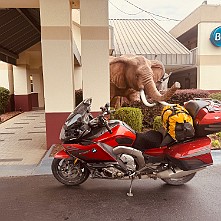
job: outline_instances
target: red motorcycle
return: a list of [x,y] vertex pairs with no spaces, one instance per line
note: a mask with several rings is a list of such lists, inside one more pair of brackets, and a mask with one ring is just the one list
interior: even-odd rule
[[220,104],[211,101],[203,100],[193,100],[186,103],[186,108],[194,119],[196,135],[194,138],[177,143],[169,135],[163,136],[160,132],[151,130],[143,133],[136,133],[132,128],[122,121],[116,120],[106,120],[105,115],[110,113],[110,109],[108,104],[101,108],[102,113],[94,119],[90,113],[92,98],[82,101],[69,116],[62,128],[60,136],[62,143],[59,147],[61,148],[54,156],[52,164],[52,171],[55,178],[60,182],[66,185],[78,185],[86,181],[88,177],[103,179],[130,179],[131,183],[128,196],[132,196],[132,183],[135,178],[141,179],[144,178],[160,179],[170,185],[181,185],[191,180],[197,172],[213,164],[210,147],[211,139],[206,135],[216,132],[221,131],[221,113]]

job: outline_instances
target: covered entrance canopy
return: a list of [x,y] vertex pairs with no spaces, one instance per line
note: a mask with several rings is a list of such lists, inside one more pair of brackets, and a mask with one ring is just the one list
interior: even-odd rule
[[41,41],[40,15],[40,10],[31,8],[26,9],[22,8],[13,8],[7,9],[0,9],[0,60],[15,65],[20,53],[24,51],[32,46],[37,43]]

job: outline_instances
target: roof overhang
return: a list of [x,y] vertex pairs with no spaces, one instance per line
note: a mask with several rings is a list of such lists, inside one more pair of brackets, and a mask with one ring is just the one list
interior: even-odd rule
[[0,18],[1,16],[0,25],[0,40],[0,59],[5,62],[15,65],[20,53],[26,50],[37,43],[40,42],[41,38],[40,17],[40,13],[39,9],[30,8],[26,9],[22,8],[7,8],[0,10]]
[[221,21],[221,5],[202,5],[196,9],[189,15],[183,20],[176,25],[175,27],[170,30],[170,33],[176,38],[180,37],[182,35],[186,32],[187,32],[202,22],[217,22]]
[[[39,0],[1,0],[0,8],[40,8]],[[79,9],[80,7],[80,0],[70,0],[72,3],[72,8],[75,9]]]

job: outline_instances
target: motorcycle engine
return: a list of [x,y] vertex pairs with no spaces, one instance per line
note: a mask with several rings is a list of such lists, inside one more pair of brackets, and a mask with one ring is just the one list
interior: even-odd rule
[[136,169],[136,165],[133,157],[129,155],[125,154],[122,154],[120,158],[122,162],[126,165],[127,169],[130,170],[135,171]]
[[[129,155],[125,154],[122,154],[120,157],[121,161],[126,165],[127,169],[131,171],[135,171],[136,169],[136,165],[133,157]],[[110,167],[108,168],[104,168],[103,171],[104,175],[109,177],[116,178],[120,178],[124,177],[124,173],[118,169],[114,167]]]

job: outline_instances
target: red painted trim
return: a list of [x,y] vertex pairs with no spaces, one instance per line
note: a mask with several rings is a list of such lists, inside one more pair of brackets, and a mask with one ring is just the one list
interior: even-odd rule
[[55,154],[54,158],[59,159],[66,159],[71,157],[63,150],[61,150],[61,151]]
[[29,95],[14,95],[15,105],[15,110],[20,111],[20,110],[23,111],[31,111],[32,109],[32,103],[31,94],[27,94]]
[[70,113],[45,113],[46,127],[46,133],[47,147],[48,149],[54,144],[58,144],[62,142],[59,139],[60,132],[63,125],[65,121]]

